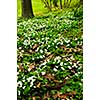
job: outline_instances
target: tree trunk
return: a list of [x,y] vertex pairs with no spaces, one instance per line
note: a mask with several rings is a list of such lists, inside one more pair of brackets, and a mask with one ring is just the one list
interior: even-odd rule
[[60,0],[60,7],[62,10],[62,0]]
[[31,0],[22,0],[22,16],[28,18],[33,17],[34,16],[32,8]]
[[50,0],[50,11],[52,8],[52,0]]
[[83,4],[83,0],[80,0],[80,3]]
[[59,1],[57,0],[53,0],[53,3],[54,7],[58,7],[57,2]]

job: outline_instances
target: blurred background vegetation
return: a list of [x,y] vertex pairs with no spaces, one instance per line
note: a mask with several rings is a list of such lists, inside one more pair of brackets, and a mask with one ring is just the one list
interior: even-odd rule
[[[34,15],[38,16],[39,15],[43,15],[44,14],[52,11],[53,12],[60,10],[61,10],[60,7],[61,9],[60,1],[63,3],[61,3],[62,5],[62,9],[66,9],[73,8],[74,6],[74,8],[79,6],[79,5],[83,4],[83,0],[35,0],[31,0],[32,4],[32,8],[34,13]],[[18,17],[22,16],[22,9],[21,0],[17,0],[17,15]]]

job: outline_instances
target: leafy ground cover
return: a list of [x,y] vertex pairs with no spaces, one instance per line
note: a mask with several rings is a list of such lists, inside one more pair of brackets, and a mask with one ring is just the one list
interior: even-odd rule
[[77,9],[72,9],[68,11],[65,10],[54,13],[50,13],[47,15],[39,17],[36,17],[32,19],[18,19],[17,28],[17,86],[17,96],[18,100],[82,100],[83,84],[82,85],[83,79],[83,54],[82,47],[83,43],[82,32],[83,32],[82,27],[82,20],[83,22],[82,15],[82,7],[81,7]]

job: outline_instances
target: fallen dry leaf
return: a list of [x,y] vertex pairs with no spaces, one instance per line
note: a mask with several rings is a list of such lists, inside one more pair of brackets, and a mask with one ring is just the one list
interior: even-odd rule
[[40,88],[41,83],[39,82],[36,87]]
[[40,45],[36,44],[32,47],[33,50],[37,48],[37,47]]
[[29,66],[28,70],[30,71],[35,68],[35,63],[33,63],[30,65]]
[[48,81],[52,81],[51,80],[57,83],[59,83],[59,81],[55,79],[55,77],[54,76],[50,74],[46,74],[44,77],[50,80]]

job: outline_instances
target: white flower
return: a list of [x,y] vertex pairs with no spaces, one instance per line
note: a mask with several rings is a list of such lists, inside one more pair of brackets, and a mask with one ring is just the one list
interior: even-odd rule
[[25,82],[25,80],[21,80],[24,82]]
[[71,55],[70,59],[74,60],[74,57],[72,56]]
[[16,84],[21,85],[18,87],[22,87],[22,82],[20,81]]
[[79,62],[81,61],[77,61],[77,64],[81,63]]
[[71,66],[68,66],[69,69],[72,69]]
[[31,82],[30,85],[31,88],[33,86],[33,82]]
[[67,46],[70,46],[70,44],[67,44]]
[[74,62],[74,67],[77,68],[78,68],[77,64],[75,63]]
[[24,44],[23,42],[24,45],[28,45],[28,40],[24,40]]
[[47,73],[45,72],[41,72],[42,75],[45,75]]
[[56,60],[60,60],[61,58],[62,57],[58,56],[54,59]]
[[43,53],[43,51],[44,50],[40,49],[40,53]]
[[20,91],[18,91],[18,95],[20,95]]
[[50,46],[51,45],[48,45],[48,49]]
[[67,65],[67,63],[64,63],[64,65]]
[[35,82],[36,79],[32,79],[32,82]]
[[47,52],[47,49],[44,49],[45,52]]
[[46,60],[45,62],[40,65],[46,65]]
[[54,66],[57,68],[58,68],[58,66]]
[[44,57],[40,55],[41,60],[42,58]]
[[30,78],[27,78],[28,82],[30,82]]
[[39,48],[38,48],[34,51],[38,52]]
[[39,57],[36,58],[39,59]]
[[50,38],[46,37],[46,41]]
[[78,74],[83,74],[83,72],[78,72]]
[[30,79],[32,80],[34,76],[31,76]]
[[31,79],[32,81],[33,77],[32,75],[31,77],[27,78],[27,79],[29,83]]
[[59,44],[63,45],[63,42],[62,42]]
[[78,76],[77,72],[76,74],[75,72],[75,76]]
[[57,39],[55,39],[54,41],[56,44],[57,40]]
[[71,40],[67,40],[66,43],[69,43],[70,41]]
[[55,72],[58,71],[56,68],[53,69]]
[[32,86],[35,88],[36,88],[36,86]]
[[57,62],[58,62],[59,64],[60,60],[59,58]]
[[31,68],[28,68],[29,73],[31,70]]
[[19,49],[22,49],[22,47],[19,47]]
[[63,62],[62,63],[61,61],[60,66],[63,66]]
[[68,77],[64,78],[67,79],[68,79]]
[[68,62],[71,64],[72,66],[72,62]]
[[34,58],[31,59],[34,60]]
[[25,89],[25,86],[23,86],[23,89]]
[[73,64],[72,68],[76,67],[74,66]]
[[57,45],[61,44],[59,43],[61,42],[57,42]]
[[62,67],[61,68],[62,70],[66,70]]
[[77,38],[74,39],[77,40]]
[[56,45],[55,48],[58,48]]
[[19,65],[17,65],[17,68],[19,68]]
[[36,41],[40,42],[40,39],[39,39]]
[[21,50],[21,52],[24,52],[24,50]]

